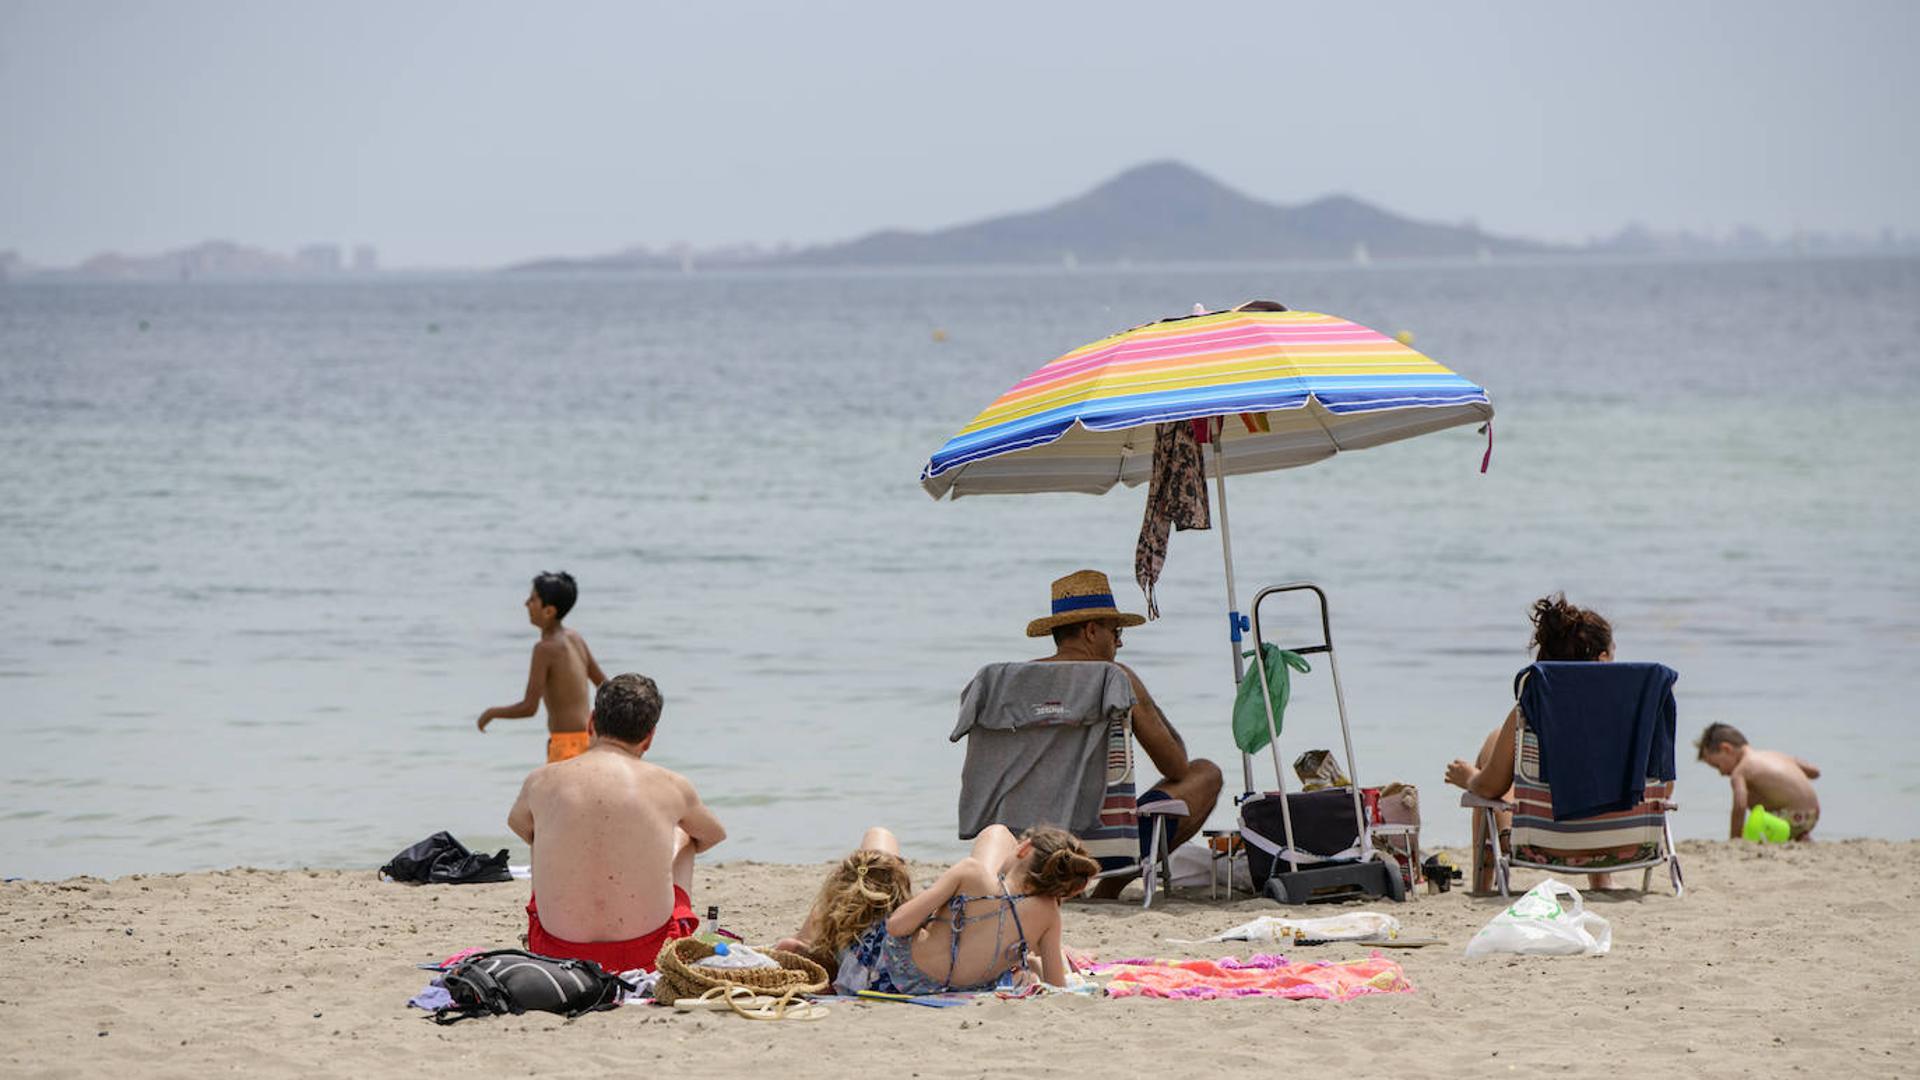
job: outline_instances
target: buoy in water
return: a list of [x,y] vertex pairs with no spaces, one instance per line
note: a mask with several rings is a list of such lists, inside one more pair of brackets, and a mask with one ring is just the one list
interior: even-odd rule
[[944,329],[934,328],[931,334],[932,340],[937,343],[944,342],[948,339],[947,333]]
[[1394,334],[1394,339],[1404,346],[1412,347],[1414,339],[1414,335],[1411,331],[1402,329]]

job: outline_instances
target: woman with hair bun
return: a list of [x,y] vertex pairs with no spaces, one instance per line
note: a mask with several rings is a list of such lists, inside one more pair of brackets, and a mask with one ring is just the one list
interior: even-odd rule
[[915,896],[894,834],[883,828],[869,829],[860,847],[830,873],[800,933],[778,944],[825,961],[839,993],[872,990],[913,995],[992,989],[1008,971],[1025,978],[1030,959],[1046,983],[1065,986],[1069,966],[1061,935],[1061,903],[1081,893],[1100,868],[1079,839],[1064,829],[1037,825],[1016,837],[1002,825],[990,825],[976,837],[971,854],[947,870],[928,888]]
[[[1598,613],[1570,604],[1560,592],[1539,599],[1532,605],[1531,620],[1534,628],[1531,643],[1536,661],[1612,661],[1613,641],[1610,623]],[[1486,738],[1475,762],[1456,759],[1446,767],[1445,781],[1486,799],[1511,800],[1516,749],[1518,708],[1511,709],[1500,727]],[[1492,890],[1492,869],[1486,859],[1485,817],[1477,812],[1473,816],[1474,892],[1484,893]],[[1605,889],[1613,887],[1608,873],[1589,874],[1592,888]],[[1498,814],[1500,831],[1504,834],[1511,828],[1511,814]]]

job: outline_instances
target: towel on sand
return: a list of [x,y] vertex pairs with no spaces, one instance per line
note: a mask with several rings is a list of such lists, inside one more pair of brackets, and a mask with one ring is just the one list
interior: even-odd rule
[[1092,966],[1093,973],[1112,977],[1107,987],[1109,996],[1199,999],[1266,997],[1344,1001],[1366,994],[1408,992],[1414,990],[1398,963],[1377,955],[1357,961],[1288,963],[1282,955],[1256,954],[1243,960],[1231,956],[1216,960],[1182,960],[1130,959]]
[[1515,676],[1520,708],[1539,745],[1542,777],[1551,790],[1554,820],[1565,821],[1632,809],[1644,800],[1646,780],[1675,780],[1675,748],[1676,705],[1672,690],[1678,673],[1656,663],[1597,662],[1537,662]]

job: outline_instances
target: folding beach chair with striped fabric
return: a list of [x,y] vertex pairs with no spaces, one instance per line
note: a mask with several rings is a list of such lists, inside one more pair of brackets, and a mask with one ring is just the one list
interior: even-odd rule
[[1150,799],[1142,802],[1136,792],[1130,718],[1108,724],[1106,785],[1097,826],[1076,832],[1101,867],[1101,879],[1140,873],[1143,886],[1143,907],[1151,906],[1156,894],[1156,874],[1159,886],[1172,887],[1169,842],[1175,822],[1189,813],[1186,802],[1149,791]]
[[[1681,866],[1674,848],[1668,815],[1678,808],[1671,800],[1674,783],[1648,777],[1641,803],[1626,810],[1563,821],[1554,820],[1551,789],[1543,778],[1540,743],[1523,710],[1516,705],[1518,716],[1513,802],[1486,799],[1467,792],[1460,804],[1486,816],[1486,852],[1492,857],[1498,889],[1503,897],[1509,895],[1509,870],[1514,867],[1584,874],[1643,869],[1641,892],[1649,891],[1653,869],[1665,862],[1676,898],[1684,894]],[[1497,814],[1510,811],[1513,816],[1510,837],[1503,846]]]
[[[970,839],[984,822],[1002,824],[1016,833],[1037,824],[1056,824],[1074,831],[1101,866],[1100,878],[1143,876],[1143,906],[1151,906],[1159,885],[1171,883],[1169,842],[1174,822],[1189,813],[1185,802],[1151,793],[1147,802],[1140,802],[1136,786],[1131,725],[1131,683],[1121,678],[1120,707],[1110,716],[1076,716],[1059,706],[1066,693],[1048,692],[1055,679],[1064,682],[1069,664],[1051,662],[987,665],[976,678],[976,684],[993,673],[1002,679],[1014,668],[1022,669],[1024,688],[1038,691],[1035,701],[1009,703],[998,715],[1014,718],[1004,727],[992,720],[971,722],[965,712],[952,738],[968,738],[968,760],[963,769],[961,839]],[[1038,815],[1034,809],[1036,802],[1060,805],[1063,786],[1096,770],[1103,776],[1097,807],[1076,805],[1065,813]],[[983,768],[987,760],[1000,761],[1006,752],[989,748],[991,743],[1010,738],[1028,740],[1041,749],[1039,756],[1023,759],[1015,769]],[[1097,739],[1048,739],[1049,728],[1103,723],[1104,736]],[[984,798],[986,807],[970,816],[966,808]]]
[[1097,825],[1076,832],[1090,853],[1100,864],[1102,877],[1138,870],[1140,856],[1136,807],[1137,795],[1132,759],[1130,719],[1109,720],[1106,741],[1105,785]]

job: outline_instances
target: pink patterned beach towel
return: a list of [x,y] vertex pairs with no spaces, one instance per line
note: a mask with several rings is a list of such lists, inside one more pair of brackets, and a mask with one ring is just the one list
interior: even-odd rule
[[1216,960],[1184,960],[1130,959],[1092,966],[1095,974],[1112,976],[1106,990],[1112,997],[1147,997],[1200,1000],[1251,996],[1344,1001],[1364,994],[1412,992],[1413,988],[1398,963],[1375,955],[1358,961],[1288,963],[1283,955],[1257,954],[1242,960],[1231,956]]

